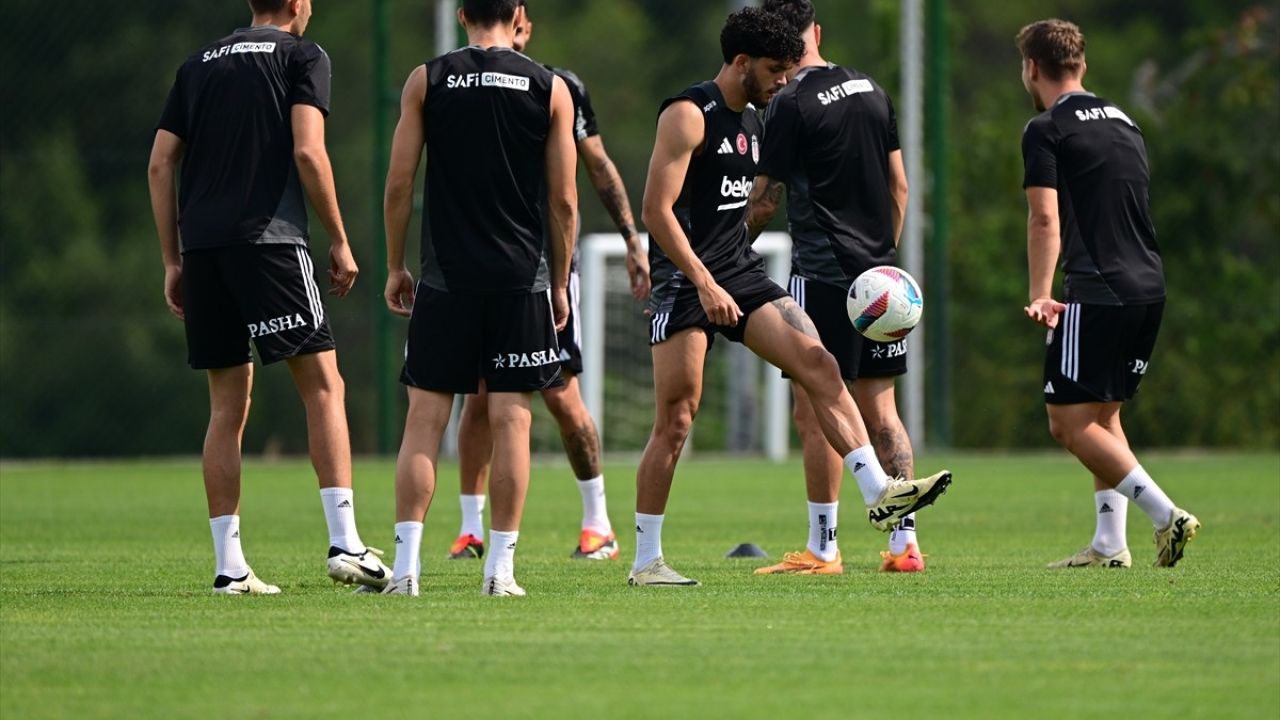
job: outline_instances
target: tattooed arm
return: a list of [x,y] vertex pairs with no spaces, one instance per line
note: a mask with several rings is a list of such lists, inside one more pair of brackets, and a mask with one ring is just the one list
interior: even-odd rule
[[615,165],[606,152],[600,135],[593,135],[578,142],[578,148],[586,167],[588,175],[602,202],[627,245],[626,264],[633,296],[640,300],[646,300],[650,290],[649,267],[647,254],[641,244],[623,181]]
[[753,243],[776,215],[785,186],[783,182],[765,175],[758,175],[755,180],[750,196],[747,217],[749,240]]

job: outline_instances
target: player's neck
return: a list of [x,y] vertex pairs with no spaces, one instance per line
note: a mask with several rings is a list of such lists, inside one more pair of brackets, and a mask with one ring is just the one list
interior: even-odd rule
[[251,27],[257,28],[268,27],[273,27],[287,33],[296,34],[295,27],[296,17],[285,17],[271,14],[263,15],[254,14],[251,23]]
[[485,48],[500,47],[513,48],[513,33],[501,25],[496,25],[486,28],[477,28],[467,27],[467,33],[469,45]]
[[749,101],[741,81],[731,65],[725,64],[713,80],[723,96],[726,106],[735,113],[744,111]]
[[1042,100],[1046,108],[1052,108],[1062,96],[1070,93],[1087,92],[1082,83],[1080,78],[1070,78],[1060,82],[1045,86],[1044,91],[1042,96]]

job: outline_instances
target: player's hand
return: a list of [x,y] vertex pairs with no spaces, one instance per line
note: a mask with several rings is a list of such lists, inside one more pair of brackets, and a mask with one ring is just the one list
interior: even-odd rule
[[358,267],[351,252],[349,243],[332,243],[329,251],[330,263],[329,276],[331,287],[329,293],[341,298],[347,295],[354,284],[359,271]]
[[393,314],[406,318],[410,317],[415,300],[415,285],[412,276],[406,268],[389,271],[384,294],[384,298],[388,308]]
[[631,294],[639,301],[647,301],[651,290],[651,283],[648,256],[646,252],[638,246],[638,243],[632,243],[625,257],[626,267],[630,282]]
[[559,332],[563,331],[567,325],[569,312],[569,305],[567,293],[567,289],[562,287],[553,287],[551,291],[551,296],[553,315],[556,331]]
[[716,325],[727,327],[735,327],[742,316],[742,312],[729,294],[712,280],[705,286],[698,288],[699,300],[710,322]]
[[1050,329],[1056,328],[1060,314],[1066,310],[1067,305],[1047,297],[1034,299],[1023,311],[1029,319]]
[[166,303],[171,313],[180,320],[185,320],[183,301],[182,280],[182,265],[165,266],[164,293]]

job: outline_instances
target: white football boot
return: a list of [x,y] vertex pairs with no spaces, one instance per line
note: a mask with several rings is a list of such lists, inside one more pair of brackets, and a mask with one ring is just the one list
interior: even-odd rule
[[381,559],[383,551],[368,546],[363,553],[353,554],[335,546],[331,546],[327,557],[327,574],[336,582],[347,584],[358,584],[380,590],[386,587],[391,579],[392,572]]
[[685,577],[666,564],[664,558],[659,556],[648,563],[640,569],[633,569],[628,578],[628,585],[637,586],[695,586],[700,583],[696,580]]
[[258,578],[250,568],[247,574],[240,578],[234,578],[224,575],[216,576],[213,586],[213,594],[241,595],[254,594],[273,595],[281,592],[279,587],[265,583]]
[[509,596],[520,597],[526,596],[525,590],[516,584],[514,578],[501,579],[495,576],[485,577],[481,590],[481,594],[488,596],[505,597]]

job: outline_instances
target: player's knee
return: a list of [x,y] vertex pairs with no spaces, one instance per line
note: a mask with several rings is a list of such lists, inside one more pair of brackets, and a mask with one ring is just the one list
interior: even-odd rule
[[590,418],[580,398],[573,396],[566,392],[548,392],[543,395],[547,408],[562,429],[580,427],[587,423]]
[[246,422],[252,401],[247,393],[243,395],[226,396],[218,398],[211,406],[210,415],[210,425],[221,428],[226,427],[233,428],[240,427]]
[[682,401],[668,406],[660,413],[654,429],[654,438],[672,447],[680,447],[690,434],[697,411],[697,403],[690,401]]
[[1049,432],[1056,442],[1065,449],[1069,450],[1073,447],[1078,430],[1075,425],[1050,413],[1049,418]]
[[801,363],[802,367],[796,376],[801,380],[804,387],[815,401],[820,397],[824,401],[830,401],[845,391],[838,363],[832,354],[820,345],[815,344],[802,351]]
[[489,416],[490,427],[494,435],[523,433],[527,435],[531,424],[531,416],[527,409],[511,407],[502,409],[496,412],[490,411]]

